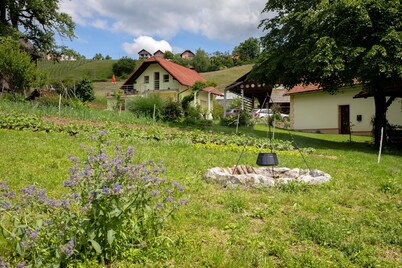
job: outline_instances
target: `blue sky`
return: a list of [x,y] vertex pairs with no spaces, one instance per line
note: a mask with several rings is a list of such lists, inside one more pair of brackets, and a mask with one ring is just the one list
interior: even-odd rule
[[109,55],[114,59],[128,56],[136,59],[140,50],[145,49],[152,53],[159,49],[163,51],[169,50],[175,53],[180,53],[187,49],[194,51],[200,48],[209,53],[217,51],[231,53],[235,46],[250,37],[259,37],[264,34],[258,27],[259,22],[268,15],[261,13],[267,0],[174,0],[121,0],[117,1],[103,0],[61,0],[60,11],[69,14],[76,24],[75,34],[78,38],[71,40],[59,40],[58,43],[73,49],[88,58],[92,58],[97,52],[105,56]]

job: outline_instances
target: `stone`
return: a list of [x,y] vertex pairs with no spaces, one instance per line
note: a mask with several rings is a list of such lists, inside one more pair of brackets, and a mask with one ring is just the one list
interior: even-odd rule
[[297,168],[290,169],[286,167],[277,168],[273,168],[275,179],[272,174],[272,168],[262,167],[258,168],[242,165],[237,167],[233,175],[232,173],[234,168],[223,167],[225,168],[215,167],[207,170],[204,176],[204,179],[209,182],[215,182],[227,187],[235,187],[240,186],[252,188],[261,186],[272,187],[281,184],[288,183],[292,181],[303,182],[314,185],[327,182],[331,180],[331,176],[324,172],[316,169],[310,172],[310,170],[306,169],[305,170]]

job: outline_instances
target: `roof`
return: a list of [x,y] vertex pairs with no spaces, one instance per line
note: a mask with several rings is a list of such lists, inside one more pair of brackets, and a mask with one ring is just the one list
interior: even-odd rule
[[182,55],[186,53],[189,53],[195,56],[195,55],[192,51],[187,49],[188,50],[186,50],[182,53],[180,54]]
[[202,90],[206,92],[211,92],[211,94],[222,96],[225,95],[217,89],[211,86],[210,86],[208,87],[207,87],[203,89]]
[[310,84],[308,85],[297,85],[283,94],[285,96],[297,94],[304,93],[316,92],[324,90],[318,85],[316,84]]
[[164,54],[165,53],[160,50],[158,50],[152,55],[160,54]]
[[136,79],[152,64],[158,64],[164,69],[175,79],[181,84],[187,86],[192,86],[196,81],[206,82],[205,78],[195,71],[180,65],[159,57],[152,56],[143,62],[130,76],[123,84],[122,86],[126,85],[133,84]]
[[272,103],[289,103],[290,101],[290,97],[289,95],[285,95],[287,92],[288,91],[284,88],[274,88],[272,91],[270,98],[271,98]]
[[151,55],[152,54],[147,51],[147,50],[143,49],[137,53],[140,54],[143,52],[147,53],[147,54]]

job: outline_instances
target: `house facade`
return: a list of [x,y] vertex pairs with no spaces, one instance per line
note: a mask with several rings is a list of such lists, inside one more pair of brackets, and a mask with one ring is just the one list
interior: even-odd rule
[[153,55],[147,51],[148,50],[142,49],[142,50],[138,52],[139,58],[140,59],[147,59],[151,57]]
[[[371,135],[372,129],[372,122],[375,112],[374,98],[354,98],[361,90],[360,86],[340,89],[338,93],[332,95],[324,91],[315,85],[303,86],[299,85],[284,94],[290,96],[290,128],[294,130],[310,132],[316,132],[334,134],[346,134],[350,133],[358,135]],[[396,98],[388,109],[387,114],[387,118],[390,124],[402,125],[402,98]]]
[[181,54],[181,58],[185,60],[192,60],[195,56],[195,54],[190,50],[186,50]]
[[[206,82],[205,78],[203,77],[195,71],[162,58],[153,56],[142,63],[123,84],[120,88],[124,90],[126,98],[142,96],[149,94],[157,94],[164,99],[174,101],[180,101],[186,96],[192,94],[192,90],[191,88],[196,81]],[[217,90],[209,87],[204,89],[199,92],[195,92],[193,104],[198,105],[205,110],[207,115],[211,114],[213,103],[215,96],[223,94]]]

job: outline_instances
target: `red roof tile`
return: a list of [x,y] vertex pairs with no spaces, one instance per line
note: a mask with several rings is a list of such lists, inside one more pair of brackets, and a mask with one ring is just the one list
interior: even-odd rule
[[208,92],[210,92],[215,95],[223,96],[224,94],[217,89],[211,86],[204,88],[203,91]]
[[314,84],[311,84],[307,85],[297,85],[282,95],[285,95],[283,96],[290,95],[301,93],[306,93],[318,91],[322,91],[322,88],[318,85]]
[[181,84],[187,86],[191,86],[197,81],[206,82],[205,78],[195,71],[180,65],[159,57],[152,56],[143,62],[133,73],[123,84],[123,86],[134,82],[134,81],[139,75],[145,71],[150,64],[157,63],[171,75]]

